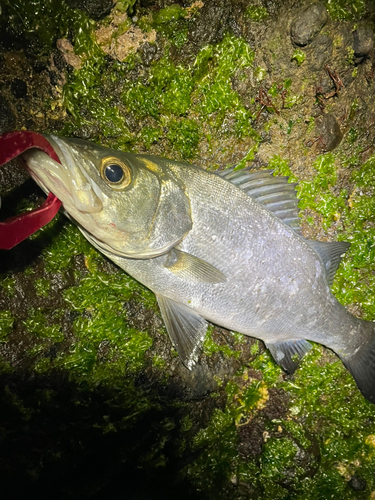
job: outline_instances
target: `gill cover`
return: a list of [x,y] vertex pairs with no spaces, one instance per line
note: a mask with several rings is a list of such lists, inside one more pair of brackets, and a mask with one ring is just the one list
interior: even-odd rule
[[[65,186],[65,190],[71,194],[64,199],[64,190],[59,191],[58,196],[67,212],[78,224],[81,230],[98,249],[106,250],[123,257],[150,258],[164,254],[181,241],[191,228],[192,224],[189,201],[180,182],[176,179],[164,160],[146,155],[138,155],[113,150],[82,140],[50,136],[46,136],[59,157],[63,167],[75,181],[75,185]],[[28,166],[38,178],[38,163],[28,160]],[[42,182],[51,190],[48,179],[43,178]]]

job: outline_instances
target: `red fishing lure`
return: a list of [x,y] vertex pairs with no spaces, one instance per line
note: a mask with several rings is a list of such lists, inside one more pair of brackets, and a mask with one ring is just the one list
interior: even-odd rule
[[[61,205],[60,200],[50,192],[45,202],[39,207],[31,211],[14,216],[0,223],[0,249],[11,249],[51,221],[57,213]],[[25,131],[16,131],[0,136],[0,166],[8,162],[30,148],[37,148],[42,150],[54,160],[61,163],[57,155],[48,141],[41,135],[35,132]]]

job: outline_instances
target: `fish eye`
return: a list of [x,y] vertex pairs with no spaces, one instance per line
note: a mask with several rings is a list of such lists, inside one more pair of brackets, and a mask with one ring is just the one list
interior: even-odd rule
[[123,178],[124,174],[123,170],[121,166],[117,164],[110,164],[105,167],[104,171],[104,175],[108,181],[112,183],[116,183],[120,182]]
[[122,189],[126,187],[130,184],[131,180],[131,171],[129,167],[123,162],[117,158],[113,157],[107,157],[102,160],[100,170],[100,174],[103,180],[111,187],[115,189]]

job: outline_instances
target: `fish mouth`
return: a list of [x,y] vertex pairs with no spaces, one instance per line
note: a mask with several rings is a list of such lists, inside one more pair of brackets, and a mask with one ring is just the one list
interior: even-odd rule
[[[19,214],[0,223],[0,249],[11,249],[34,233],[39,229],[47,224],[55,217],[61,206],[61,201],[43,185],[41,186],[48,195],[46,201],[39,207],[31,211]],[[48,140],[42,135],[35,132],[27,131],[18,131],[7,133],[0,136],[0,166],[6,163],[32,148],[36,148],[41,150],[58,163],[62,163],[61,162],[56,152]]]

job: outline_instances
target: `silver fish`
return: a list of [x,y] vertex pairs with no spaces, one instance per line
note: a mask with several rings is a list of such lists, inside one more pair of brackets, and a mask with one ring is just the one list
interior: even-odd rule
[[342,242],[328,243],[305,240],[300,233],[295,185],[287,183],[287,177],[273,177],[269,171],[227,170],[220,174],[211,173],[193,165],[147,155],[119,152],[84,141],[53,136],[46,136],[60,159],[61,165],[42,152],[33,149],[23,154],[31,175],[46,193],[52,192],[61,200],[66,214],[95,247],[124,270],[155,293],[167,330],[184,364],[191,369],[196,361],[209,322],[263,340],[278,364],[291,374],[297,366],[297,361],[312,347],[308,340],[323,344],[335,352],[354,377],[360,390],[369,401],[375,403],[375,345],[374,324],[354,317],[332,295],[330,287],[342,255],[350,245]]

